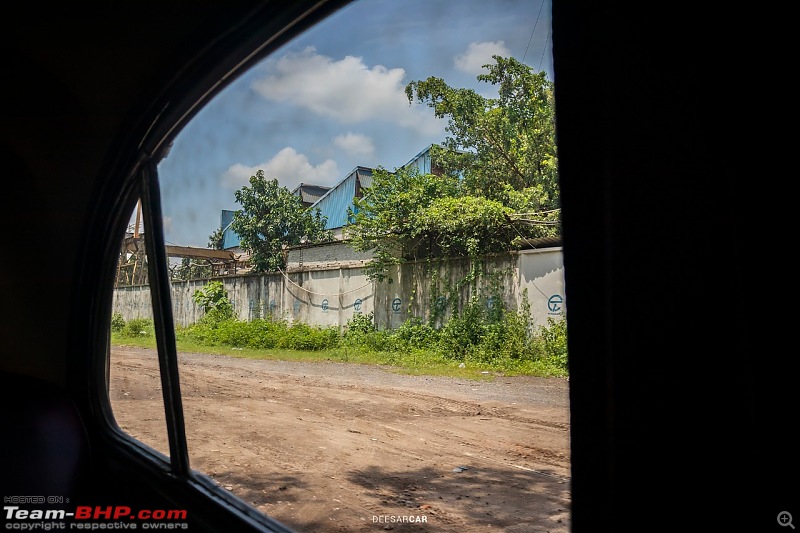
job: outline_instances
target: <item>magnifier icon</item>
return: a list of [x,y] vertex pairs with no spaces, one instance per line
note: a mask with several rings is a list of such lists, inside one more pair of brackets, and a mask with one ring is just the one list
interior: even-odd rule
[[784,511],[777,514],[777,519],[778,523],[782,526],[790,526],[794,531],[795,527],[792,523],[792,516],[788,511]]

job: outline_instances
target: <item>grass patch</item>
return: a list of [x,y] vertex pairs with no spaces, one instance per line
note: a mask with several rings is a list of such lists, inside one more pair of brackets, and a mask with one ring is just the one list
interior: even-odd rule
[[[274,348],[270,349],[258,349],[220,345],[212,346],[198,343],[188,339],[178,337],[175,342],[179,353],[199,353],[257,360],[309,362],[323,363],[331,362],[380,366],[394,372],[411,375],[439,376],[472,379],[491,379],[499,373],[480,365],[466,364],[462,369],[457,362],[447,360],[428,352],[401,354],[394,352],[378,352],[341,347],[314,351]],[[155,337],[130,337],[112,332],[112,345],[156,349]],[[503,375],[527,374],[527,372],[502,372]]]
[[[333,327],[323,328],[277,320],[259,319],[247,322],[213,315],[189,327],[175,330],[178,352],[204,353],[251,359],[312,362],[338,362],[354,364],[378,365],[398,373],[480,379],[490,379],[496,376],[528,375],[546,377],[567,377],[566,326],[565,321],[551,322],[533,332],[520,314],[509,314],[498,320],[489,320],[476,314],[457,317],[440,329],[435,329],[417,319],[411,319],[394,331],[380,331],[376,329],[371,315],[356,315],[342,332]],[[154,349],[156,345],[151,320],[137,319],[126,323],[116,315],[112,321],[112,344]]]

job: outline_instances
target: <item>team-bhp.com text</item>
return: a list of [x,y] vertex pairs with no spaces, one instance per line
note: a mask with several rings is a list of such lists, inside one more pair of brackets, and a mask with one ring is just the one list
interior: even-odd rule
[[[60,529],[87,529],[96,530],[119,529],[188,529],[188,523],[174,521],[187,519],[187,511],[174,509],[170,510],[142,510],[134,511],[128,506],[77,506],[74,512],[70,512],[60,509],[23,509],[18,506],[3,506],[5,519],[15,521],[6,523],[6,529],[32,531],[36,530],[45,531]],[[57,520],[73,520],[68,524]],[[96,522],[99,520],[113,520],[113,522]]]

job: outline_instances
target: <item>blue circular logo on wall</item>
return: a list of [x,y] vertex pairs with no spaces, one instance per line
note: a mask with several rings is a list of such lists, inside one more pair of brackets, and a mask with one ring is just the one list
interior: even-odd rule
[[362,305],[362,300],[360,299],[356,299],[354,302],[354,308],[357,312],[358,311],[361,309]]
[[327,311],[329,307],[329,303],[328,299],[324,299],[322,302],[321,306],[323,311]]
[[548,308],[550,312],[555,313],[560,313],[563,309],[563,297],[558,294],[553,294],[548,300]]
[[396,313],[400,313],[401,303],[401,299],[399,298],[395,298],[392,302],[391,306],[393,311]]

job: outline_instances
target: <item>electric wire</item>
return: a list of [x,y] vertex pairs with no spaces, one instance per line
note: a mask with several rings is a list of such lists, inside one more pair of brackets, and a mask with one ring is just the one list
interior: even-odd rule
[[544,59],[546,50],[547,50],[547,45],[550,40],[552,32],[552,29],[550,29],[546,38],[545,41],[540,59],[539,65],[537,69],[537,70],[541,72],[541,69],[542,63]]
[[544,6],[545,0],[542,0],[542,3],[540,5],[539,12],[538,14],[530,35],[529,40],[522,58],[521,62],[524,63],[536,28],[540,17],[543,6]]

